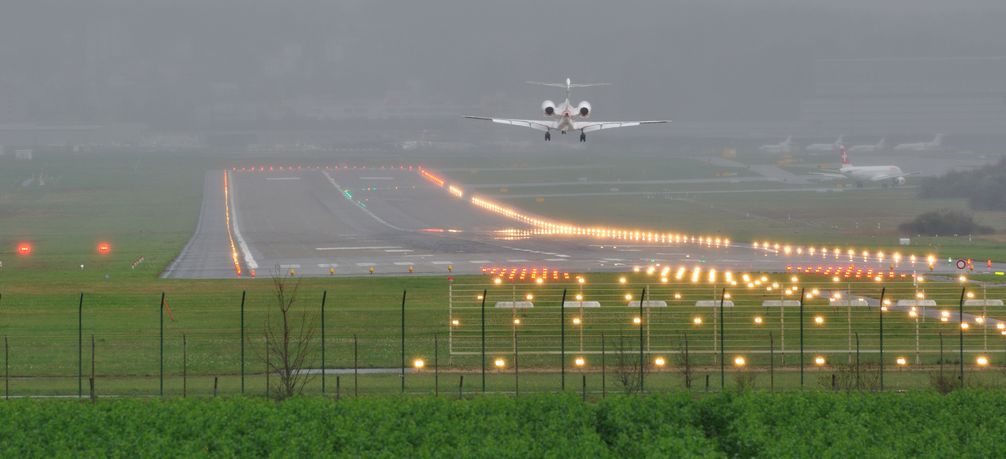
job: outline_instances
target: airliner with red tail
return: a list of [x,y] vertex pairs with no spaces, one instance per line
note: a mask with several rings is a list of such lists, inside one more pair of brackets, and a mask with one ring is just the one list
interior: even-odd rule
[[881,183],[882,186],[895,186],[905,184],[907,176],[919,175],[918,171],[906,173],[902,171],[900,167],[892,165],[876,166],[853,166],[850,161],[845,146],[840,146],[842,167],[837,170],[819,173],[814,173],[814,175],[838,179],[843,179],[856,181],[858,186],[862,187],[865,182]]

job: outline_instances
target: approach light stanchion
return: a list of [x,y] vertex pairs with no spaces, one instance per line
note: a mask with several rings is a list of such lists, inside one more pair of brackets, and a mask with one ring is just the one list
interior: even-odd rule
[[401,304],[401,393],[404,394],[405,388],[405,306],[407,290],[403,290],[403,294]]
[[[644,326],[649,324],[639,323],[639,343],[640,347],[639,356],[639,391],[641,395],[644,391],[644,370],[645,366],[644,359]],[[639,306],[639,317],[643,318],[643,302],[646,295],[646,287],[644,287],[641,292]]]
[[159,365],[159,396],[163,398],[164,394],[164,314],[165,292],[162,292],[159,311],[160,319],[160,330],[159,334],[160,346],[159,352],[160,356]]
[[720,334],[719,338],[720,356],[720,368],[721,390],[722,392],[725,388],[725,362],[724,339],[724,313],[723,311],[725,298],[727,289],[723,288],[721,295],[721,299],[719,307],[719,322]]
[[243,290],[242,293],[240,307],[240,375],[241,393],[244,394],[245,390],[245,311],[245,307],[246,291]]
[[327,290],[323,290],[323,294],[320,309],[320,334],[321,344],[320,348],[321,354],[320,353],[321,365],[321,388],[322,394],[326,394],[326,376],[325,353],[325,308],[327,297]]
[[79,297],[78,312],[78,399],[82,397],[82,380],[83,376],[82,363],[82,331],[83,319],[82,310],[84,294],[81,292]]
[[959,304],[959,324],[958,328],[959,334],[959,342],[960,378],[961,388],[964,388],[964,380],[965,376],[964,371],[964,328],[963,309],[966,292],[966,287],[962,287],[962,289]]
[[879,354],[880,358],[879,363],[879,383],[881,393],[884,389],[884,324],[883,320],[884,316],[884,307],[883,307],[886,291],[886,287],[883,287],[881,292],[878,310],[879,318]]
[[560,304],[560,348],[561,382],[561,390],[565,391],[565,321],[564,317],[565,301],[567,290],[564,288]]
[[804,386],[804,357],[804,310],[805,288],[802,288],[799,303],[799,317],[800,325],[799,329],[800,341],[800,384],[801,390]]
[[486,351],[485,328],[485,305],[487,293],[487,289],[484,289],[481,302],[481,389],[484,394],[486,390],[486,366],[485,355]]

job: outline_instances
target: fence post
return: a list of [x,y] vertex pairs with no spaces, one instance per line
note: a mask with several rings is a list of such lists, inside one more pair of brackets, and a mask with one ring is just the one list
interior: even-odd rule
[[4,369],[5,391],[5,399],[9,399],[9,358],[8,337],[4,335]]
[[640,348],[639,353],[639,391],[641,395],[644,391],[644,370],[645,366],[644,357],[644,326],[649,325],[642,322],[643,314],[643,302],[646,295],[646,287],[644,287],[640,296],[639,309],[639,316],[640,320],[639,329],[639,344]]
[[962,287],[959,305],[959,342],[960,348],[959,352],[960,368],[960,388],[964,388],[965,375],[964,354],[964,332],[963,325],[964,321],[963,316],[963,312],[964,300],[966,292],[966,287]]
[[183,334],[183,398],[187,397],[187,338],[185,334]]
[[336,401],[340,400],[341,394],[341,379],[340,375],[336,374]]
[[601,381],[602,389],[602,399],[606,397],[606,352],[605,335],[603,331],[601,334],[601,359],[602,377]]
[[486,351],[485,330],[485,306],[487,291],[488,290],[484,289],[481,302],[481,389],[484,394],[486,390],[486,368],[485,355]]
[[886,292],[886,285],[882,290],[880,297],[880,306],[878,307],[879,321],[879,354],[880,358],[879,365],[879,379],[880,391],[884,392],[884,324],[883,320],[884,316],[884,299]]
[[82,333],[83,319],[82,310],[84,294],[81,292],[79,297],[78,312],[78,398],[82,398],[82,381],[83,377],[82,356]]
[[857,389],[861,389],[861,371],[860,348],[860,341],[858,331],[855,333],[856,347],[856,369],[855,367],[856,375],[856,385]]
[[[240,305],[240,377],[241,393],[244,394],[245,390],[245,313],[245,307],[246,291],[243,290],[242,293]],[[267,348],[265,352],[269,352]]]
[[464,375],[462,374],[463,375],[459,375],[458,396],[459,400],[463,399],[463,389]]
[[519,344],[518,337],[517,328],[515,325],[513,329],[514,351],[514,366],[515,398],[519,397]]
[[325,308],[327,296],[327,290],[324,290],[321,302],[320,318],[321,346],[321,388],[322,394],[326,394],[326,376],[325,353],[326,346],[325,345]]
[[405,306],[407,290],[403,290],[403,294],[401,304],[401,336],[400,334],[401,342],[401,374],[400,372],[401,380],[401,393],[405,393]]
[[565,388],[565,321],[564,314],[567,289],[564,288],[560,304],[560,371],[561,383],[560,387],[564,392]]
[[800,357],[799,361],[800,367],[800,384],[801,390],[804,386],[804,314],[804,310],[805,288],[802,288],[799,303],[799,320],[800,324],[799,328],[800,342]]
[[163,398],[164,394],[164,319],[164,310],[165,292],[162,291],[159,308],[160,323],[159,342],[159,396]]
[[774,337],[772,332],[770,330],[769,334],[770,346],[770,391],[774,393]]
[[269,341],[268,334],[265,337],[265,346],[266,360],[265,364],[266,368],[266,397],[269,398],[270,396],[270,383],[271,363]]
[[434,361],[435,383],[435,396],[439,396],[439,367],[438,354],[439,348],[438,333],[434,333]]
[[91,360],[90,389],[91,393],[90,394],[92,402],[96,399],[95,384],[95,380],[96,376],[95,371],[95,339],[93,333],[91,336]]
[[353,336],[353,357],[354,379],[354,397],[358,397],[358,358],[358,339],[356,333]]
[[721,391],[725,390],[725,362],[724,339],[724,311],[723,313],[726,292],[728,290],[724,287],[721,293],[721,298],[719,310],[719,329],[720,365]]

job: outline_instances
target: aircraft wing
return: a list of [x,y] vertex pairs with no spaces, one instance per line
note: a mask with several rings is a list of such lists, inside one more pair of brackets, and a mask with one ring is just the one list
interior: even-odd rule
[[554,121],[542,120],[505,119],[488,117],[468,116],[464,118],[489,121],[500,124],[529,128],[546,132],[551,129],[558,129],[558,123]]
[[604,121],[574,122],[573,124],[574,130],[581,130],[584,132],[591,132],[600,130],[624,127],[629,127],[652,124],[662,124],[670,122],[666,120],[652,120],[650,121]]
[[922,174],[919,172],[909,172],[911,173],[893,174],[889,174],[874,176],[869,179],[875,182],[894,179],[912,176],[918,175]]

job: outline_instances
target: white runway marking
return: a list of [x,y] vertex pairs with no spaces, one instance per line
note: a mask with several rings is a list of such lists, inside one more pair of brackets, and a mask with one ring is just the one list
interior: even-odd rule
[[431,263],[435,265],[446,265],[453,264],[453,262],[449,261],[432,261]]
[[356,263],[356,266],[365,267],[376,266],[376,263],[362,262],[360,263]]
[[522,263],[527,262],[530,260],[519,258],[517,259],[508,259],[507,262],[514,263]]
[[332,264],[318,264],[316,265],[320,268],[335,268],[339,266],[335,263],[330,263]]
[[401,246],[348,246],[346,247],[319,247],[314,250],[321,251],[326,251],[349,250],[376,250],[397,249]]
[[404,253],[413,252],[413,250],[409,249],[388,249],[384,252],[391,253]]
[[545,259],[545,261],[554,262],[560,262],[567,261],[566,259],[562,258],[547,258],[549,259]]
[[491,262],[488,260],[470,260],[469,263],[476,264],[488,264]]
[[281,264],[278,266],[282,269],[298,269],[302,266],[299,264]]
[[415,263],[409,262],[394,262],[394,265],[401,266],[411,266]]
[[233,233],[244,256],[246,265],[252,270],[258,269],[258,265],[254,259],[246,242],[241,235],[238,224],[238,218],[235,194],[233,190],[233,181],[230,170],[228,173],[228,186],[231,188],[228,193],[230,200],[230,212],[232,216],[232,220],[231,224]]

